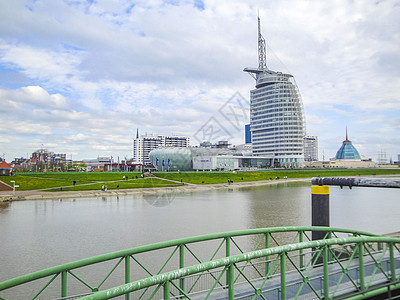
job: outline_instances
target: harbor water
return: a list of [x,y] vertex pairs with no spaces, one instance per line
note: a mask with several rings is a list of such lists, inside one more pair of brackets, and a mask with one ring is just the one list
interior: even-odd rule
[[[254,228],[284,226],[311,226],[311,189],[310,183],[297,182],[255,187],[234,188],[185,193],[180,193],[129,195],[119,197],[79,198],[13,202],[0,204],[0,281],[49,267],[105,253],[168,240],[205,234]],[[400,231],[400,190],[377,188],[349,188],[330,187],[330,226],[366,231],[381,234]]]

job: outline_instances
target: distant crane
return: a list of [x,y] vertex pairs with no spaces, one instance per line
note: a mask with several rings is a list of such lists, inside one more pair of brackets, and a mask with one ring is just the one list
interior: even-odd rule
[[378,164],[382,165],[387,163],[386,152],[382,150],[378,153]]

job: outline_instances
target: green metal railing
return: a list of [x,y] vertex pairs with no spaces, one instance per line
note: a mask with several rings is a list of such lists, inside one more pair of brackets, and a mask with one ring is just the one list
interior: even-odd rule
[[[95,299],[110,298],[107,282],[114,273],[122,274],[119,285],[111,289],[128,299],[131,292],[141,291],[133,297],[139,299],[151,299],[155,297],[166,299],[180,296],[190,298],[189,294],[204,293],[204,288],[197,288],[206,275],[209,295],[215,290],[227,290],[229,298],[233,299],[235,286],[244,281],[251,283],[248,273],[255,278],[263,278],[262,281],[273,280],[280,274],[281,281],[285,283],[285,276],[298,269],[301,273],[317,268],[317,257],[323,256],[324,260],[333,258],[342,259],[344,254],[350,257],[365,257],[361,254],[365,247],[358,246],[351,251],[342,249],[333,251],[330,246],[344,244],[378,242],[393,244],[391,253],[398,249],[397,240],[379,237],[369,233],[344,229],[323,227],[276,227],[211,234],[142,246],[89,258],[57,266],[11,279],[0,283],[0,299],[7,299],[1,292],[22,287],[30,282],[46,280],[45,284],[34,288],[36,289],[29,298],[49,297],[44,294],[53,288],[60,286],[59,297],[64,298],[76,294],[95,293],[89,296]],[[89,266],[96,266],[105,262],[112,262],[111,269],[95,284],[91,283],[91,273],[85,274],[84,270]],[[167,253],[164,261],[154,270],[141,255],[159,254],[158,250]],[[327,240],[311,242],[311,231],[325,231]],[[68,289],[72,280],[80,284],[81,288]],[[339,240],[338,235],[352,235],[353,237]],[[286,289],[280,289],[281,298],[285,298]],[[321,244],[329,246],[327,250],[321,250]],[[196,246],[208,242],[212,243],[213,248],[209,245]],[[262,297],[261,289],[257,288],[256,292]],[[253,245],[251,250],[246,249],[249,244]],[[204,253],[204,249],[210,249],[210,253]],[[389,257],[391,261],[395,260],[394,255]],[[124,270],[116,272],[122,265]],[[200,276],[188,278],[190,274]],[[320,253],[328,250],[328,255]],[[319,250],[305,252],[310,249]],[[107,290],[99,292],[102,288]]]
[[[400,288],[400,276],[396,274],[396,262],[394,254],[394,248],[399,253],[400,238],[374,237],[351,237],[347,238],[336,238],[305,242],[254,251],[247,253],[231,256],[160,274],[103,291],[81,298],[96,300],[112,298],[139,290],[155,286],[163,289],[164,300],[171,299],[170,286],[174,284],[174,280],[180,280],[187,276],[207,272],[221,267],[228,275],[226,299],[237,299],[234,288],[234,269],[242,274],[240,264],[256,259],[276,255],[280,268],[280,281],[279,285],[280,299],[287,299],[286,268],[287,261],[294,265],[291,254],[297,251],[309,249],[318,249],[313,254],[311,260],[312,268],[307,268],[307,270],[315,270],[315,262],[319,256],[323,256],[322,272],[323,287],[320,295],[310,284],[310,278],[306,275],[306,271],[296,267],[297,274],[301,277],[301,284],[293,298],[297,299],[305,285],[309,285],[313,289],[311,295],[306,295],[307,299],[315,298],[320,299],[333,299],[336,295],[344,276],[348,276],[352,285],[352,292],[347,294],[349,299],[354,293],[358,293],[353,299],[360,299],[383,293],[390,287],[393,289]],[[257,286],[247,278],[251,290],[248,294],[249,299],[267,299],[263,292],[268,275]],[[350,259],[342,260],[335,252],[333,246],[350,245],[354,247]],[[329,279],[332,266],[337,265],[342,269],[340,280],[332,284]],[[358,279],[356,283],[349,275],[349,268],[356,256]],[[368,258],[373,262],[373,269],[366,277],[363,261]],[[389,253],[389,271],[383,270],[381,265],[387,249]],[[381,270],[384,280],[378,279],[377,283],[373,280],[378,270]],[[211,294],[209,290],[201,299],[208,299]],[[190,295],[181,290],[186,299],[191,299]],[[382,282],[387,283],[385,288],[381,287]],[[376,243],[376,250],[372,247]],[[373,288],[378,284],[378,288]]]

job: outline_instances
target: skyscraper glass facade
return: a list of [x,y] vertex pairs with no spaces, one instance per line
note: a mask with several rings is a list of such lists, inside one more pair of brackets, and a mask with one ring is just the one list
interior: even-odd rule
[[245,127],[245,142],[246,144],[250,144],[251,142],[251,133],[250,124],[246,124]]
[[256,89],[251,91],[250,104],[250,115],[253,155],[268,156],[272,156],[275,162],[275,166],[290,167],[300,167],[304,166],[304,114],[300,95],[295,83],[292,75],[269,70],[265,70],[257,75],[257,80]]
[[303,108],[301,97],[294,79],[292,75],[270,70],[266,65],[266,48],[265,41],[261,33],[260,19],[258,17],[258,48],[259,64],[258,68],[245,68],[244,71],[249,73],[256,81],[256,88],[250,92],[250,124],[253,156],[267,156],[272,158],[274,167],[294,167],[296,168],[304,166],[304,149],[305,123]]

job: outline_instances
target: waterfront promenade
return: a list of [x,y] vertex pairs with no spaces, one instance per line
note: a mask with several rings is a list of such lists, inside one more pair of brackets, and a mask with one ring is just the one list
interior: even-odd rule
[[[145,188],[113,190],[102,191],[100,190],[78,191],[61,191],[57,192],[39,191],[16,191],[14,195],[12,192],[0,192],[0,202],[31,200],[49,200],[71,198],[105,197],[110,196],[121,196],[135,194],[147,194],[182,193],[189,192],[210,190],[217,189],[228,189],[279,184],[291,182],[311,182],[311,178],[289,178],[291,179],[268,180],[244,182],[234,182],[230,184],[226,183],[216,184],[197,184],[185,183],[179,186],[168,187]],[[163,179],[167,181],[172,181],[167,179]]]

